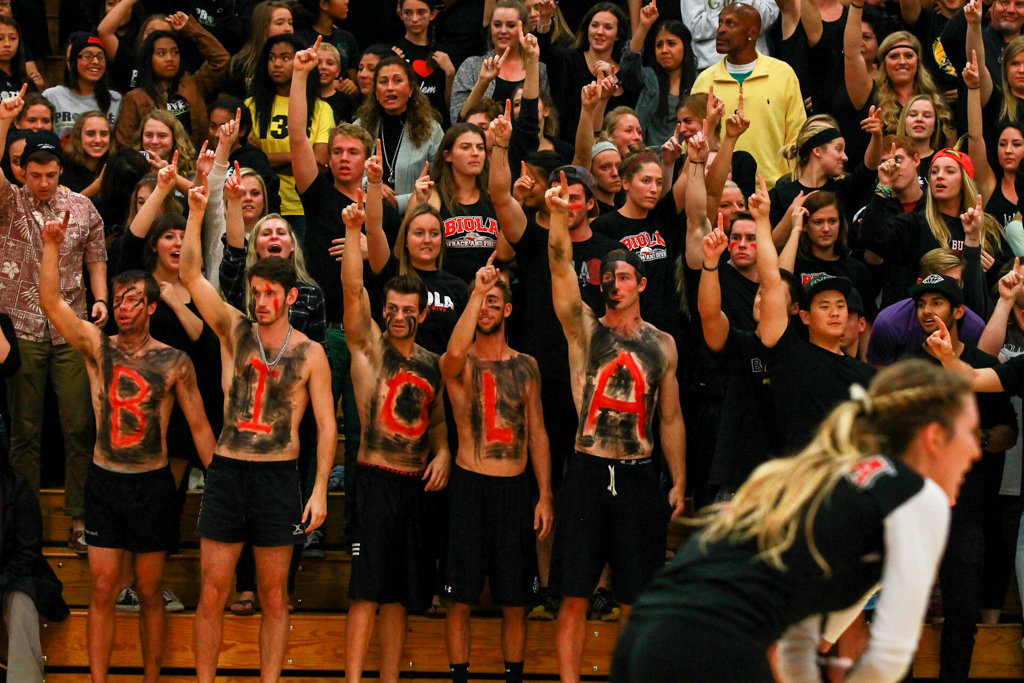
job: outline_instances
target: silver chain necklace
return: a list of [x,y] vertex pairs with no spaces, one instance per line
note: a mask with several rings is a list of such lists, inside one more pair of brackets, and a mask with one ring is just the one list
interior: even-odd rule
[[256,336],[262,361],[269,369],[274,368],[281,360],[289,344],[291,335],[294,328],[290,324],[286,338],[279,353],[273,362],[268,362],[260,336],[259,330],[259,326],[257,323],[256,330]]
[[385,141],[382,128],[381,135],[381,143],[382,153],[385,161],[388,161],[390,171],[388,183],[393,185],[395,181],[395,166],[397,162],[397,157],[399,153],[401,145],[404,139],[405,129],[403,125],[398,143],[395,149],[393,156],[389,159],[388,158]]

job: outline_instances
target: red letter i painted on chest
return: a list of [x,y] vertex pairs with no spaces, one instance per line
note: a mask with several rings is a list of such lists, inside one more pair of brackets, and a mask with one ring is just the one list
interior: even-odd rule
[[277,377],[279,373],[270,369],[267,365],[257,358],[252,358],[250,363],[257,373],[257,383],[253,402],[252,419],[238,422],[236,427],[240,430],[248,430],[268,434],[272,433],[272,426],[260,421],[261,417],[264,396],[266,389],[266,383],[268,376]]

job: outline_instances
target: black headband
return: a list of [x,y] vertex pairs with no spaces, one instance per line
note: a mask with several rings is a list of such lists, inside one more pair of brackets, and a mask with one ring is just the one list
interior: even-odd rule
[[810,152],[814,149],[844,136],[839,129],[833,127],[829,127],[815,134],[800,146],[799,151],[799,155],[801,158],[809,156]]
[[913,51],[917,54],[917,50],[915,49],[913,45],[905,42],[900,42],[888,48],[882,56],[883,58],[887,55],[892,51],[896,49],[901,48],[909,49]]

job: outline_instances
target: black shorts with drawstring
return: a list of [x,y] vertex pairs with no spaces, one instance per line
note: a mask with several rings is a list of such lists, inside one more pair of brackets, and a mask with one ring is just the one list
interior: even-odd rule
[[207,471],[195,535],[217,542],[233,544],[247,542],[256,547],[277,547],[299,544],[305,541],[305,526],[302,522],[304,504],[297,460],[273,461],[249,461],[215,455]]
[[644,586],[665,563],[668,524],[671,514],[671,507],[659,481],[658,472],[651,458],[621,460],[599,457],[577,451],[572,455],[557,503],[555,533],[549,590],[555,596],[588,598],[594,593],[605,564],[611,568],[611,587],[618,602],[631,605]]

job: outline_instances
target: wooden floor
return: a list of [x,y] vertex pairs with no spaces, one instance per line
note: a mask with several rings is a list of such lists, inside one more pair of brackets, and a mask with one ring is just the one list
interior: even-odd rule
[[[325,559],[302,560],[291,599],[295,606],[286,669],[288,683],[336,682],[343,677],[348,577],[352,558],[339,547],[343,530],[344,494],[330,493],[327,528],[328,552]],[[77,556],[65,547],[70,520],[62,513],[63,491],[47,490],[42,492],[45,556],[65,586],[65,598],[74,611],[68,621],[44,625],[42,632],[44,653],[47,658],[47,683],[87,682],[88,661],[85,632],[86,612],[91,590],[87,558]],[[189,492],[181,527],[182,550],[168,559],[165,584],[184,602],[187,612],[169,615],[164,681],[175,683],[194,680],[191,634],[200,581],[198,541],[193,532],[202,492]],[[1021,625],[980,626],[971,673],[972,679],[1024,679],[1024,655]],[[411,616],[404,658],[404,675],[421,681],[449,680],[443,621]],[[231,675],[219,678],[218,683],[258,683],[258,618],[226,615],[221,667]],[[500,618],[485,609],[473,617],[472,673],[485,678],[471,680],[503,680],[503,658],[500,645]],[[529,622],[526,671],[534,680],[557,680],[557,662],[554,649],[554,622]],[[141,661],[136,614],[120,613],[112,666],[122,668],[110,679],[112,683],[139,680]],[[582,674],[598,680],[607,680],[618,624],[588,621]],[[915,677],[927,679],[937,677],[940,626],[926,626],[915,662]],[[670,528],[670,545],[677,548],[688,530],[677,523]],[[366,666],[367,671],[377,671],[379,651],[374,637]],[[1020,613],[1020,603],[1014,590],[1007,602],[1010,611]]]

